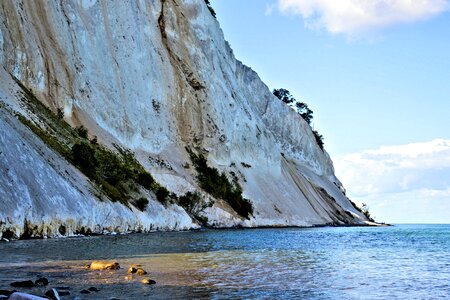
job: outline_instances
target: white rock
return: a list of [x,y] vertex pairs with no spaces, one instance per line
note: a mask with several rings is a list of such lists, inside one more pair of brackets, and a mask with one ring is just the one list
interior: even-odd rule
[[45,298],[29,294],[18,292],[14,292],[14,293],[10,295],[9,300],[47,300],[47,298]]

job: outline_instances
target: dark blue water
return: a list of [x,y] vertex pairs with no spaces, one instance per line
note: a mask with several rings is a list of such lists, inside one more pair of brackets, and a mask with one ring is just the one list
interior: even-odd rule
[[[399,225],[391,227],[369,227],[293,229],[215,230],[189,232],[140,234],[124,236],[108,236],[68,239],[20,241],[0,244],[0,289],[8,287],[11,281],[41,275],[48,277],[54,285],[69,285],[72,289],[70,300],[76,296],[82,299],[107,299],[113,296],[122,299],[168,298],[208,298],[213,299],[232,298],[287,299],[291,298],[314,299],[450,299],[450,225]],[[130,263],[140,263],[158,283],[154,286],[144,286],[139,282],[140,278],[126,278],[126,270],[94,272],[83,269],[83,265],[94,259],[115,259],[126,269]],[[102,290],[94,295],[82,295],[78,293],[80,289],[94,285]]]

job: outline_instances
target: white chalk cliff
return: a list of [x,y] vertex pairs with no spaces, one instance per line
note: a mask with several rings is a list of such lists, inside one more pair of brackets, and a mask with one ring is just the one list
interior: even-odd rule
[[236,59],[219,26],[203,0],[125,0],[121,1],[79,0],[55,1],[1,0],[0,8],[0,231],[19,236],[26,231],[32,236],[50,236],[69,235],[87,230],[94,232],[118,232],[189,229],[199,227],[181,207],[175,204],[164,206],[152,199],[144,212],[109,201],[101,201],[96,198],[94,187],[84,175],[45,144],[15,116],[14,111],[32,120],[31,114],[21,102],[20,87],[13,78],[17,79],[51,110],[63,107],[65,120],[73,126],[83,125],[103,144],[110,146],[114,143],[132,150],[142,165],[167,189],[178,194],[199,189],[194,169],[184,167],[191,160],[184,147],[201,150],[208,159],[208,164],[224,172],[237,174],[245,197],[253,202],[254,212],[250,219],[241,218],[225,202],[218,199],[213,206],[203,210],[209,225],[218,227],[293,226],[364,224],[368,220],[356,210],[343,193],[343,187],[335,176],[331,158],[318,147],[309,125],[295,112],[275,97],[254,71]]

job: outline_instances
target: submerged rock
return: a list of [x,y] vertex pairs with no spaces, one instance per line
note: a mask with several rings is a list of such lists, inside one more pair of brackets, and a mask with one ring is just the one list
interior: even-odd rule
[[13,282],[9,285],[11,286],[14,287],[24,287],[28,288],[33,287],[35,286],[34,282],[30,280],[27,280],[23,281],[19,281]]
[[4,296],[8,297],[13,293],[16,291],[2,290],[0,290],[0,296]]
[[59,295],[62,296],[69,296],[70,294],[70,292],[66,290],[62,290],[64,291],[58,291]]
[[95,287],[89,287],[88,290],[92,292],[98,292],[101,290]]
[[90,294],[90,291],[85,289],[84,289],[79,292],[82,294]]
[[57,290],[55,288],[51,288],[53,289],[47,291],[44,295],[53,300],[59,300],[61,299],[59,294]]
[[37,286],[47,286],[49,283],[48,279],[44,277],[42,277],[38,279],[33,283]]
[[128,275],[123,278],[128,281],[134,280],[133,279],[133,275]]

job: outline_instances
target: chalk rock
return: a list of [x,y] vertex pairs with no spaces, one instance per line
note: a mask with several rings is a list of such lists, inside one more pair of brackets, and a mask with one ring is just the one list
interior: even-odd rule
[[29,294],[18,292],[14,292],[9,298],[9,300],[47,300],[49,299],[45,298]]

